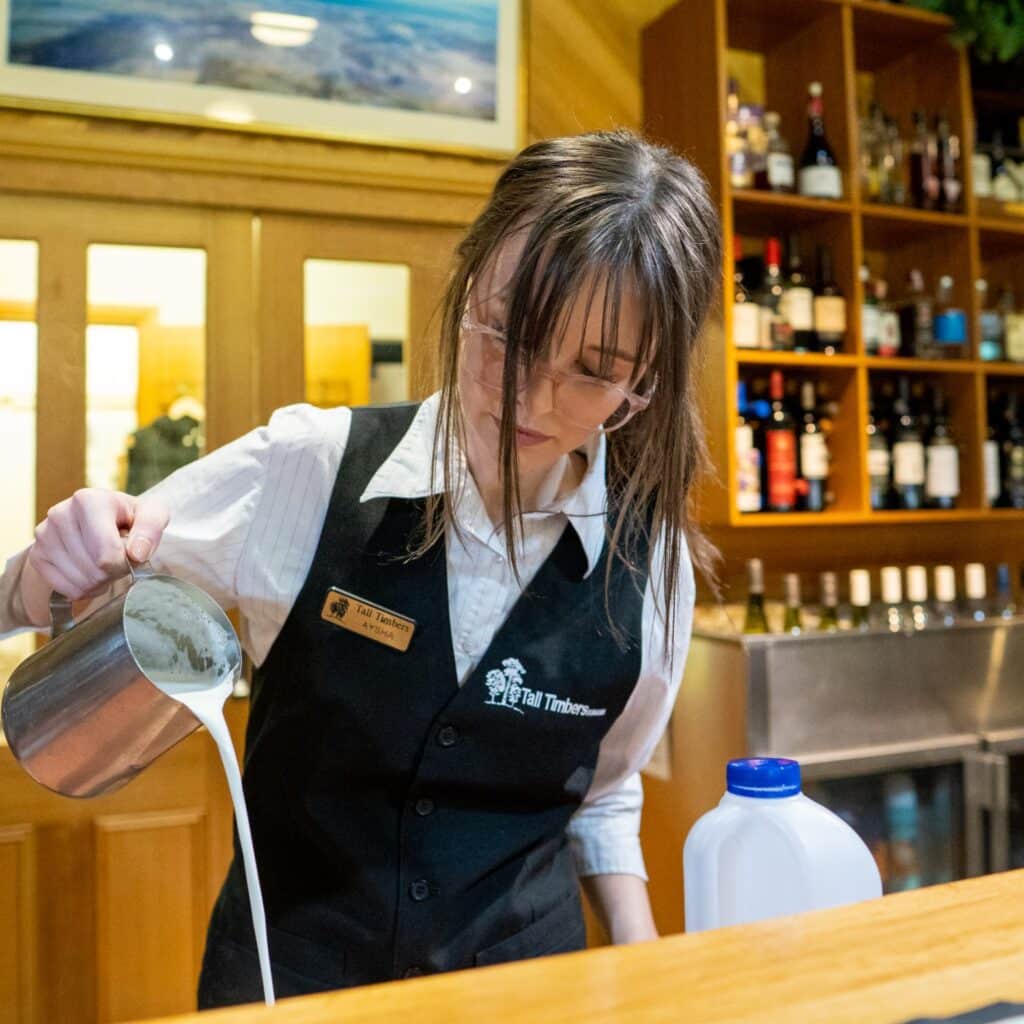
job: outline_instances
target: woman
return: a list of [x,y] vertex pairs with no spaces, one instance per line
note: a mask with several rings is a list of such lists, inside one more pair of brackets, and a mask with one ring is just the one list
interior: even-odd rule
[[[585,945],[577,878],[615,943],[655,937],[638,837],[641,769],[666,723],[685,660],[694,591],[691,560],[707,571],[709,550],[688,519],[688,500],[706,455],[694,386],[701,329],[720,280],[718,217],[698,173],[682,158],[623,130],[539,141],[511,161],[459,248],[443,303],[439,391],[420,404],[320,411],[304,405],[281,410],[263,427],[172,475],[140,498],[86,489],[51,510],[31,547],[7,565],[11,621],[44,626],[51,589],[82,599],[125,573],[125,555],[194,581],[243,615],[243,640],[257,667],[246,744],[245,783],[266,907],[277,994],[288,995],[580,949]],[[237,850],[211,921],[199,993],[200,1007],[258,1000],[262,991]]]

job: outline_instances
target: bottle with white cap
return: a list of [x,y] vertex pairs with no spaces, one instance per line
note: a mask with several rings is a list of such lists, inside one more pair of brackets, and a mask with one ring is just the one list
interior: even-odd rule
[[849,582],[850,586],[850,598],[852,609],[852,618],[851,625],[852,629],[860,631],[868,631],[872,628],[871,617],[871,583],[869,570],[863,569],[855,569],[850,572]]
[[930,613],[928,603],[928,591],[927,572],[924,566],[915,565],[907,567],[906,574],[906,585],[907,600],[909,605],[908,612],[909,624],[916,630],[925,629],[930,623]]
[[698,819],[686,839],[683,856],[686,932],[692,932],[755,921],[881,897],[882,885],[876,861],[862,839],[842,818],[802,793],[799,762],[783,758],[754,758],[729,761],[726,774],[727,790],[717,806]]
[[799,574],[790,573],[784,575],[785,607],[783,632],[798,635],[803,632],[801,591]]
[[947,627],[955,625],[957,618],[956,578],[954,568],[948,565],[940,565],[935,567],[934,574],[934,591],[935,597],[933,609],[933,621]]
[[987,586],[986,571],[984,565],[980,563],[968,563],[965,568],[965,602],[964,611],[967,618],[974,621],[985,621],[987,614]]
[[881,569],[881,598],[883,607],[884,627],[891,632],[902,632],[906,626],[906,619],[903,605],[902,582],[902,575],[899,566],[886,566]]

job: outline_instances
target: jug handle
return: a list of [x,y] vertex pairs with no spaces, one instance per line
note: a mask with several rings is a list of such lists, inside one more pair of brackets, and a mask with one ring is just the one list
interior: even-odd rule
[[[49,604],[53,639],[72,629],[76,624],[73,617],[71,600],[57,591],[52,591]],[[129,561],[128,565],[134,582],[142,578],[146,578],[157,575],[149,562],[135,564]]]

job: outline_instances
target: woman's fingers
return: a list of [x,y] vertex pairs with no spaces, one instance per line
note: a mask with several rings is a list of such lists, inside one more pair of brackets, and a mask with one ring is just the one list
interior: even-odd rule
[[[130,499],[132,503],[130,531],[127,541],[128,553],[134,562],[143,562],[150,558],[158,546],[169,519],[169,512],[165,504],[157,498],[143,496],[136,499]],[[127,494],[118,496],[122,498],[128,498]]]

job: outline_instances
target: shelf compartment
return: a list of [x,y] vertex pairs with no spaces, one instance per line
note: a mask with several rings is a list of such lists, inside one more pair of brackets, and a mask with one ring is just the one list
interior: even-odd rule
[[844,0],[772,0],[770,14],[766,15],[765,0],[726,0],[727,24],[727,46],[747,50],[767,51],[783,45],[815,23],[818,19],[839,15]]
[[860,0],[852,6],[856,53],[858,67],[870,71],[879,69],[899,61],[912,49],[941,42],[954,29],[953,21],[947,16],[907,6],[896,6],[871,0]]
[[[919,209],[915,207],[871,202],[865,202],[860,209],[865,219],[881,222],[890,221],[911,227],[895,227],[891,230],[897,233],[897,237],[901,237],[920,229],[966,228],[969,223],[968,217],[961,213],[949,213]],[[876,230],[885,230],[879,226]]]
[[979,364],[983,369],[984,376],[988,379],[1009,378],[1013,378],[1024,377],[1024,364],[1000,361],[993,361]]
[[852,206],[849,202],[817,199],[782,193],[736,189],[732,191],[734,230],[744,234],[765,236],[778,233],[784,229],[813,227],[829,221],[845,224],[849,224],[852,213]]

